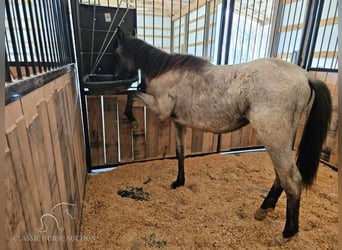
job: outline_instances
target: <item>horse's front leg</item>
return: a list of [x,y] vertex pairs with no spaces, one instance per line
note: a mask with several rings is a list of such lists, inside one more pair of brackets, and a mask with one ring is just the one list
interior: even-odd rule
[[139,91],[129,91],[127,94],[127,100],[124,113],[125,115],[128,119],[130,124],[131,124],[137,121],[136,120],[133,113],[133,103],[135,100],[140,101],[141,101],[147,106],[152,109],[152,111],[156,112],[156,100],[154,96],[143,93]]
[[184,152],[184,144],[185,130],[186,132],[185,127],[179,124],[175,123],[176,131],[176,153],[178,161],[178,173],[176,181],[172,183],[172,188],[174,189],[180,186],[184,185],[185,181],[184,170],[184,157],[185,159]]
[[124,114],[128,119],[130,124],[132,124],[137,121],[136,120],[133,114],[133,107],[134,97],[134,93],[132,92],[128,92],[127,95],[127,100],[125,108]]

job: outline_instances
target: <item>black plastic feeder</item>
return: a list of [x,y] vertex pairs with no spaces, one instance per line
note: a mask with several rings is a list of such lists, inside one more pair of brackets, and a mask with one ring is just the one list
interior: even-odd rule
[[133,83],[138,81],[138,76],[132,76],[125,78],[121,76],[116,76],[109,74],[91,74],[83,77],[83,82],[82,86],[84,94],[90,95],[91,94],[99,95],[110,94],[108,95],[115,94],[121,94],[126,92],[130,88]]

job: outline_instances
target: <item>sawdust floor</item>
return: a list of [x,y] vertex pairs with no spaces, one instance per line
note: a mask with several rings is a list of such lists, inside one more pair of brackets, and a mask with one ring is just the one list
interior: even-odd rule
[[[264,221],[254,220],[254,212],[259,207],[272,183],[274,176],[273,167],[267,153],[251,153],[239,155],[210,155],[185,159],[186,186],[171,190],[170,185],[177,175],[177,160],[161,160],[125,165],[110,172],[88,176],[81,229],[81,236],[95,236],[97,240],[77,242],[77,249],[219,249],[266,249],[270,241],[282,231],[285,221],[285,193],[280,197],[277,207]],[[338,237],[338,213],[337,180],[338,173],[321,164],[319,170],[317,180],[311,189],[302,193],[300,217],[300,232],[296,238],[286,244],[282,249],[337,249]],[[117,193],[121,191],[135,191],[143,193],[145,200],[141,201],[123,197]]]

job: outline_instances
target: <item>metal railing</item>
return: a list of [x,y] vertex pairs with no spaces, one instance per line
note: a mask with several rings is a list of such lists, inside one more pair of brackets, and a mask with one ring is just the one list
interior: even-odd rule
[[53,70],[65,65],[75,62],[72,41],[69,6],[69,0],[56,1],[52,0],[5,0],[5,44],[6,52],[5,61],[6,69],[5,82],[9,83],[15,80],[20,80],[26,77]]

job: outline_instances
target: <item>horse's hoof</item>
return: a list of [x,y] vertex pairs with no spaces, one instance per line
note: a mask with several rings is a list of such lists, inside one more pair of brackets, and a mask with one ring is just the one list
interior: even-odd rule
[[268,245],[271,247],[283,246],[284,245],[291,240],[297,236],[297,234],[293,236],[288,238],[284,238],[282,234],[279,235],[273,239],[271,243]]
[[261,209],[263,208],[258,208],[256,212],[255,213],[254,218],[257,220],[264,220],[266,217],[268,212],[270,212],[274,210],[273,208]]
[[135,119],[134,121],[130,121],[129,123],[131,128],[134,129],[137,127],[137,123]]
[[174,189],[175,189],[180,186],[184,186],[184,182],[176,181],[172,183],[171,188]]

